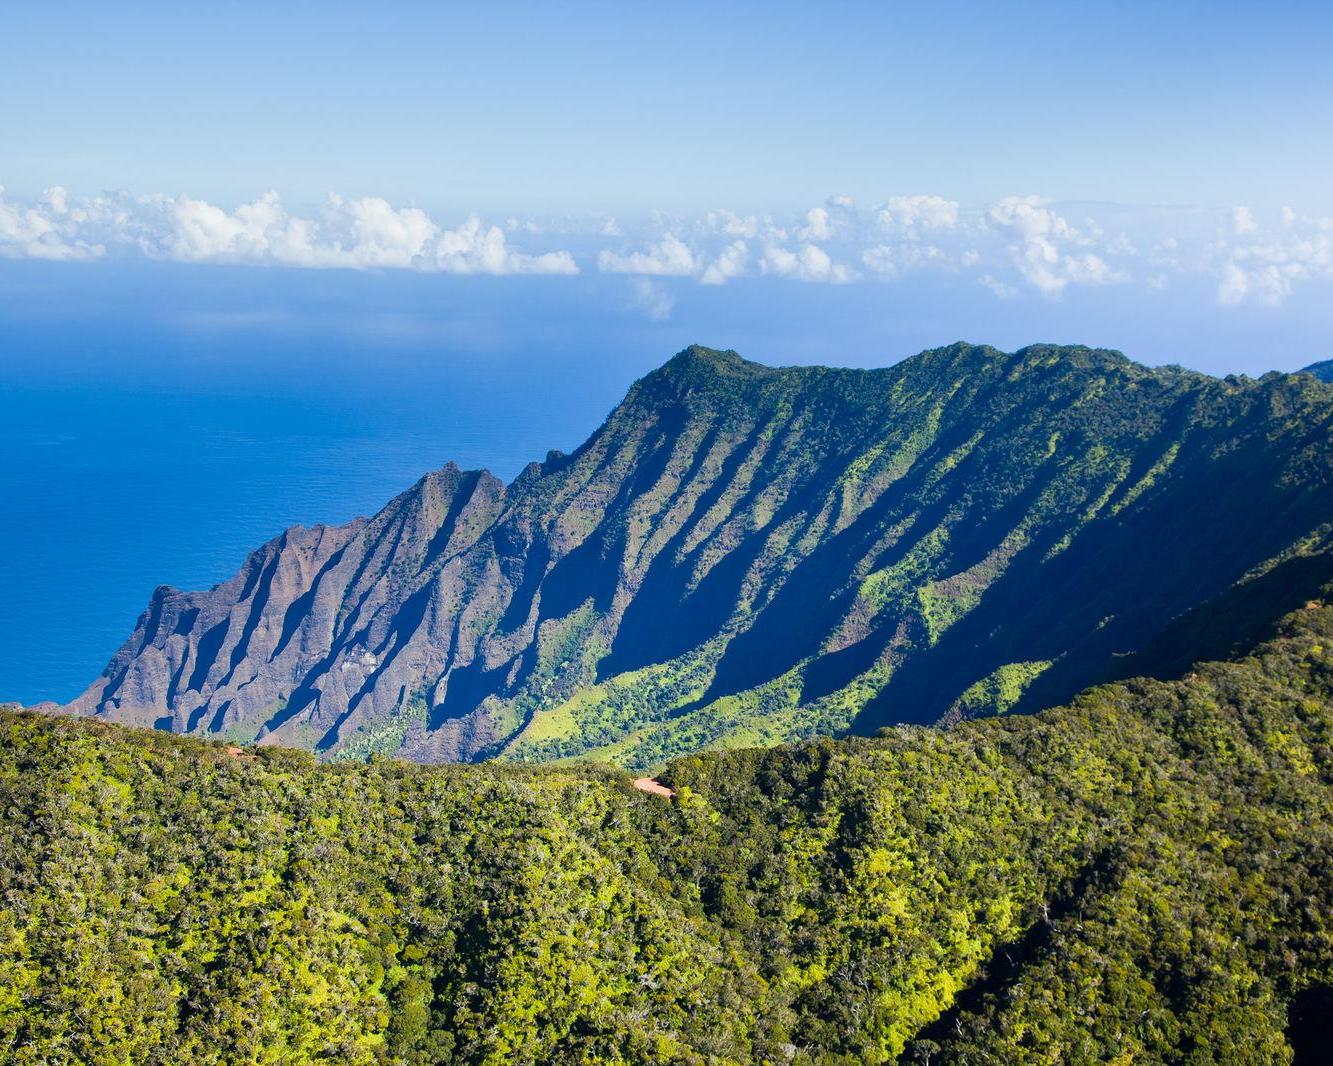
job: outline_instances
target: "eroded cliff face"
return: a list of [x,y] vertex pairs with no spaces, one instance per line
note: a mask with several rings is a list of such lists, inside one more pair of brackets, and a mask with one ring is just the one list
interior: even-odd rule
[[[494,587],[494,553],[477,542],[501,514],[505,491],[498,478],[449,466],[424,478],[373,518],[338,527],[292,528],[252,554],[236,577],[203,593],[159,588],[130,641],[121,649],[102,678],[70,706],[74,710],[182,732],[215,732],[306,747],[334,746],[343,729],[393,718],[430,675],[452,660],[476,656],[478,631],[474,620],[486,611],[487,587]],[[458,759],[472,750],[471,742],[454,748],[444,734],[435,739],[442,759]]]
[[1175,369],[1149,370],[1107,351],[1039,346],[1012,354],[957,344],[876,371],[766,368],[730,354],[692,347],[635,385],[605,423],[573,456],[552,455],[506,486],[489,474],[447,467],[424,478],[374,517],[339,527],[293,528],[252,554],[236,577],[203,593],[161,588],[105,674],[67,709],[125,722],[359,755],[381,750],[428,762],[501,756],[541,760],[591,752],[636,768],[685,751],[1024,709],[1056,702],[1112,672],[1125,653],[1148,650],[1176,617],[1229,590],[1250,589],[1275,617],[1302,593],[1305,569],[1324,570],[1333,514],[1333,389],[1301,375],[1219,380]]

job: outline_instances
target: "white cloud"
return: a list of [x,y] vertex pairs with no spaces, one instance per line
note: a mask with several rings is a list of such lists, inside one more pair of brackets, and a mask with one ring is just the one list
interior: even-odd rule
[[797,233],[800,239],[806,241],[822,241],[830,239],[834,234],[829,211],[822,207],[810,208],[806,215],[805,224]]
[[1223,276],[1218,289],[1218,301],[1224,304],[1233,305],[1243,302],[1249,290],[1248,278],[1245,272],[1234,263],[1229,263],[1223,270]]
[[958,202],[934,195],[891,196],[877,214],[878,225],[887,230],[952,230],[958,226],[960,206]]
[[[862,227],[852,198],[847,196],[834,196],[828,198],[822,205],[811,208],[807,211],[801,224],[794,228],[796,238],[807,243],[822,242],[855,237]],[[783,243],[786,239],[786,233],[770,223],[766,234],[767,243]]]
[[105,254],[108,248],[137,251],[149,257],[177,261],[358,269],[405,268],[452,273],[519,274],[577,274],[578,266],[566,250],[532,255],[509,248],[504,231],[473,216],[454,229],[444,229],[416,207],[396,208],[380,197],[347,200],[332,195],[319,213],[306,218],[289,212],[273,191],[231,211],[192,197],[106,195],[71,203],[65,190],[56,187],[27,209],[6,202],[0,189],[0,254],[38,258],[91,258]]
[[910,270],[931,265],[943,265],[946,261],[945,253],[937,246],[908,242],[899,244],[882,244],[866,249],[862,255],[862,262],[873,273],[884,279],[897,279]]
[[979,279],[980,283],[1001,299],[1011,299],[1017,297],[1019,289],[987,274]]
[[[1280,304],[1303,285],[1333,283],[1333,218],[1309,217],[1275,204],[1272,223],[1261,224],[1248,206],[1218,210],[1146,208],[1109,204],[1079,205],[1078,214],[1036,196],[1013,196],[976,209],[939,195],[895,195],[863,213],[844,195],[782,217],[718,209],[692,217],[651,212],[632,221],[598,212],[537,219],[511,218],[496,226],[475,215],[441,221],[415,205],[396,205],[381,197],[330,198],[312,209],[290,209],[274,191],[229,208],[186,195],[106,193],[86,198],[56,185],[26,200],[0,192],[0,257],[78,260],[140,256],[167,261],[498,275],[577,274],[581,264],[647,279],[680,277],[713,287],[750,274],[810,283],[898,283],[915,272],[976,270],[980,284],[1006,298],[1028,288],[1054,298],[1074,286],[1106,285],[1137,277],[1148,289],[1159,289],[1181,276],[1208,279],[1220,304]],[[640,311],[670,314],[671,289],[634,287]]]
[[794,252],[778,245],[766,248],[760,263],[761,273],[789,279],[812,282],[848,283],[857,279],[857,273],[844,265],[835,263],[821,247],[807,242]]
[[496,226],[487,226],[474,214],[456,229],[441,231],[433,244],[434,264],[442,272],[458,274],[527,275],[571,275],[580,272],[570,252],[558,251],[534,255],[509,250],[503,231]]
[[[415,208],[395,209],[382,198],[368,197],[352,201],[347,208],[355,238],[354,253],[362,266],[403,267],[411,265],[426,252],[428,245],[439,229],[422,210]],[[474,241],[481,231],[481,222],[473,216],[465,225]],[[437,259],[458,251],[457,237],[447,253],[443,247],[436,250]],[[493,260],[492,273],[505,273],[503,260]],[[502,248],[505,240],[498,227],[491,227],[487,234],[495,234]]]
[[1068,256],[1064,258],[1063,265],[1069,281],[1080,284],[1101,285],[1123,280],[1123,276],[1112,269],[1105,261],[1095,254],[1088,253],[1082,255]]
[[335,249],[322,249],[315,243],[311,225],[303,219],[292,219],[281,205],[276,193],[270,191],[251,203],[242,205],[231,213],[209,203],[183,196],[164,203],[171,226],[166,237],[155,249],[150,243],[145,249],[152,254],[183,261],[242,263],[273,262],[288,265],[321,266],[334,265]]
[[1266,264],[1247,270],[1232,262],[1224,266],[1217,293],[1218,301],[1225,305],[1237,305],[1252,297],[1267,306],[1276,307],[1290,294],[1293,282],[1301,277],[1301,269],[1291,264]]
[[1111,268],[1100,256],[1090,253],[1068,254],[1062,250],[1066,245],[1085,246],[1093,243],[1047,206],[1040,197],[1007,197],[991,205],[987,214],[988,220],[1011,239],[1010,252],[1012,260],[1022,277],[1046,296],[1057,296],[1071,283],[1097,285],[1126,280],[1126,274]]
[[727,280],[744,274],[749,255],[748,247],[745,241],[737,240],[724,248],[714,261],[707,266],[700,278],[701,284],[712,285],[724,285]]
[[0,255],[10,258],[27,258],[57,261],[89,260],[105,255],[104,246],[80,239],[77,220],[68,219],[67,193],[59,186],[49,188],[40,201],[27,206],[6,200],[4,187],[0,185]]
[[[54,186],[45,190],[42,199],[56,215],[65,215],[68,211],[68,194],[66,189],[60,186]],[[0,186],[0,196],[4,189]]]
[[632,279],[632,289],[631,306],[645,314],[649,318],[655,321],[665,321],[671,317],[677,299],[662,283],[643,276]]
[[696,259],[691,249],[669,231],[645,251],[620,254],[607,250],[600,251],[598,258],[599,269],[606,272],[661,276],[688,276],[696,271]]
[[1268,306],[1278,307],[1291,293],[1295,284],[1316,279],[1333,280],[1333,272],[1330,268],[1327,247],[1322,254],[1308,259],[1291,258],[1288,253],[1279,249],[1259,249],[1248,255],[1240,255],[1223,265],[1217,295],[1220,303],[1231,305],[1238,304],[1251,297]]
[[741,216],[728,210],[709,211],[705,219],[707,228],[725,236],[753,239],[759,234],[760,220],[755,215]]
[[1062,291],[1068,281],[1059,272],[1060,256],[1056,240],[1071,233],[1065,220],[1042,207],[1038,199],[1012,197],[991,206],[989,216],[1000,228],[1019,238],[1010,248],[1015,264],[1024,277],[1046,295],[1055,295]]
[[1211,249],[1219,261],[1217,299],[1222,304],[1235,305],[1252,298],[1265,305],[1277,307],[1290,295],[1296,285],[1316,281],[1333,282],[1333,218],[1302,218],[1289,209],[1283,209],[1281,229],[1261,234],[1257,226],[1243,230],[1237,225],[1237,237],[1250,237],[1236,242],[1219,242]]

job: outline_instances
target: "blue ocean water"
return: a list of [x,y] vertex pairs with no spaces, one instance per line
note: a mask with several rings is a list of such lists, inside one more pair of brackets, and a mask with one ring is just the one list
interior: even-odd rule
[[204,588],[234,573],[247,552],[294,523],[337,522],[373,512],[427,471],[453,460],[466,467],[488,467],[506,480],[554,446],[571,450],[598,424],[641,368],[625,360],[613,368],[561,345],[558,337],[497,344],[482,337],[461,340],[430,328],[429,315],[390,320],[382,310],[299,307],[299,322],[247,312],[182,310],[163,317],[160,292],[150,313],[141,303],[57,315],[12,313],[4,321],[0,400],[5,432],[0,458],[0,700],[68,700],[94,679],[127,635],[157,584]]
[[1222,319],[1208,301],[1162,305],[1155,296],[1123,291],[1060,301],[1003,300],[953,287],[824,286],[753,280],[711,290],[685,281],[668,291],[675,308],[665,321],[646,318],[625,278],[499,279],[113,263],[78,265],[0,262],[0,502],[0,700],[69,700],[97,676],[159,584],[204,588],[233,574],[247,552],[293,523],[338,522],[373,512],[425,472],[452,460],[509,478],[551,448],[572,449],[595,428],[631,382],[691,342],[733,348],[765,362],[885,365],[928,346],[964,339],[1014,347],[1037,339],[1108,345],[1151,363],[1178,362],[1215,372],[1289,369],[1328,355],[1328,309],[1287,307],[1280,321],[1259,313]]

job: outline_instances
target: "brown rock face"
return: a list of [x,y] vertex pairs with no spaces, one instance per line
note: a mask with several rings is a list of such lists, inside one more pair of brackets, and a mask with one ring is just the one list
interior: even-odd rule
[[450,465],[426,476],[373,517],[338,527],[293,528],[255,551],[235,577],[202,593],[159,587],[130,638],[93,685],[64,710],[135,724],[356,755],[387,751],[429,763],[501,756],[539,760],[590,752],[636,767],[712,744],[754,743],[1037,705],[1062,698],[1111,671],[1115,657],[1145,648],[1175,618],[1250,577],[1275,587],[1274,614],[1308,585],[1282,581],[1325,550],[1333,517],[1332,390],[1305,375],[1222,381],[1177,370],[1148,371],[1113,353],[1036,346],[1014,354],[955,344],[880,370],[768,369],[730,354],[691,348],[639,383],[577,453],[533,464],[511,484]]
[[[465,473],[451,465],[422,479],[373,518],[338,527],[292,528],[253,553],[236,577],[203,593],[158,588],[132,639],[119,652],[102,677],[69,708],[180,732],[222,732],[262,742],[331,747],[345,731],[392,716],[449,662],[470,661],[478,654],[478,625],[499,582],[494,552],[478,542],[502,513],[505,486],[488,473]],[[430,750],[445,760],[467,755],[485,724],[434,732]]]

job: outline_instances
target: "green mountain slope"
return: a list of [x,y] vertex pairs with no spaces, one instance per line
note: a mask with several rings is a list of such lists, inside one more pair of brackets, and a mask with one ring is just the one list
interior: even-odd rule
[[1333,359],[1329,359],[1312,364],[1302,369],[1302,373],[1310,374],[1326,382],[1333,382]]
[[320,766],[306,754],[273,748],[244,751],[166,735],[38,715],[0,714],[0,1056],[7,1062],[265,1063],[866,1062],[1283,1062],[1327,1048],[1326,1008],[1333,996],[1333,608],[1312,604],[1283,620],[1276,638],[1239,661],[1200,666],[1178,682],[1132,681],[1094,689],[1064,709],[963,723],[945,731],[902,726],[879,737],[690,756],[666,768],[674,800],[639,793],[614,770],[488,766],[421,768],[395,761]]
[[881,370],[771,369],[726,353],[691,347],[639,382],[578,452],[533,465],[511,485],[451,466],[428,476],[374,517],[339,528],[293,529],[256,552],[236,577],[202,594],[161,589],[106,672],[70,709],[115,721],[311,748],[332,756],[392,752],[426,763],[491,757],[542,762],[590,754],[631,767],[650,767],[680,753],[1045,707],[1121,670],[1128,653],[1146,653],[1176,618],[1265,574],[1275,618],[1305,590],[1291,575],[1327,549],[1333,522],[1333,389],[1301,374],[1219,380],[1174,368],[1147,369],[1112,352],[1036,345],[1013,354],[958,343]]

